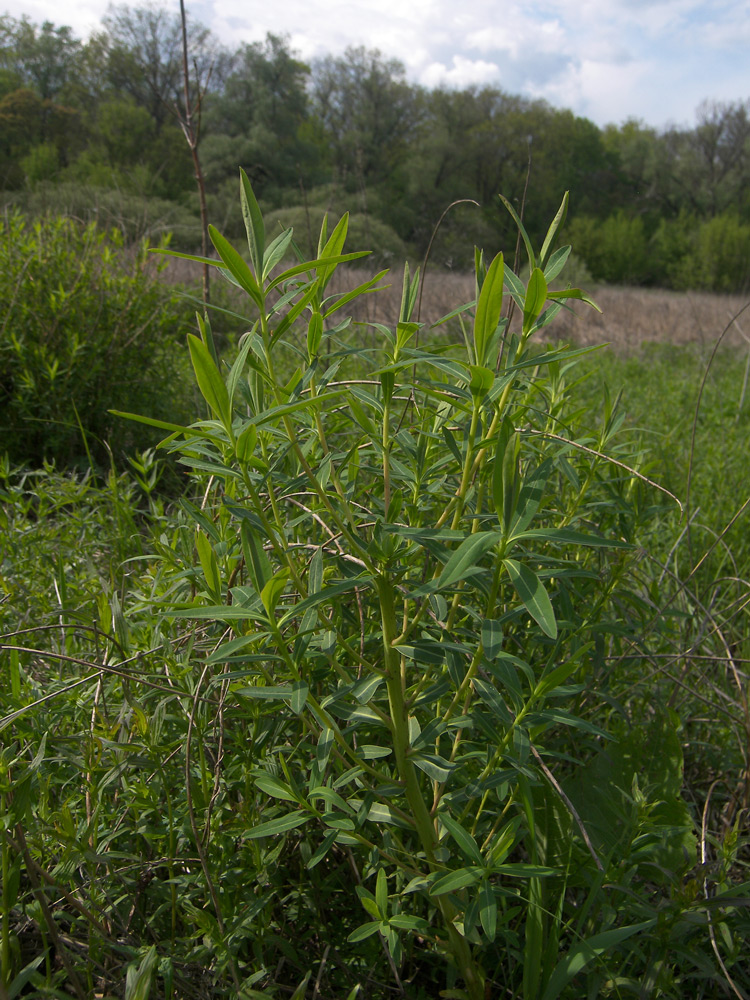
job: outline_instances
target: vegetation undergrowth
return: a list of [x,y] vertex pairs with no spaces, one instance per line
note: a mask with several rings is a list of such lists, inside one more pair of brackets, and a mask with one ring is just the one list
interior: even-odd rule
[[113,406],[137,405],[153,415],[188,415],[191,404],[178,337],[190,314],[184,302],[160,280],[160,269],[147,255],[145,244],[127,247],[118,229],[103,230],[63,216],[45,216],[32,223],[13,211],[0,218],[0,299],[4,304],[0,326],[0,431],[3,451],[14,462],[40,469],[46,459],[64,466],[94,462],[108,466],[112,448],[121,459],[123,452],[148,445],[148,435],[113,419],[107,409]]
[[[609,396],[596,423],[577,386],[583,350],[545,346],[546,327],[579,289],[553,289],[571,248],[554,249],[567,197],[537,252],[517,217],[530,269],[524,284],[498,255],[475,254],[476,298],[455,314],[464,337],[456,345],[415,320],[420,277],[405,268],[399,316],[373,326],[365,348],[346,310],[360,296],[378,293],[383,273],[342,294],[329,293],[335,268],[359,255],[344,253],[348,219],[321,230],[316,257],[278,271],[294,236],[289,229],[271,241],[245,174],[240,186],[249,262],[214,229],[215,268],[249,297],[248,328],[229,364],[219,360],[207,316],[187,344],[205,412],[191,424],[142,415],[139,421],[167,433],[162,447],[186,469],[190,487],[173,510],[158,500],[154,454],[137,456],[133,476],[93,482],[48,473],[43,480],[4,470],[3,635],[1,803],[3,887],[0,980],[10,997],[30,988],[36,996],[449,998],[718,997],[750,988],[741,953],[748,934],[744,800],[718,818],[709,807],[713,786],[699,800],[683,795],[684,703],[673,696],[688,686],[703,715],[707,753],[747,750],[746,641],[725,607],[698,621],[692,570],[678,574],[648,556],[650,541],[674,529],[674,500],[654,486],[639,441],[623,430],[623,411]],[[43,576],[44,537],[64,521],[73,509],[56,573]],[[695,536],[692,568],[711,549]],[[67,562],[75,550],[88,554],[83,567]],[[678,657],[667,673],[659,658]]]

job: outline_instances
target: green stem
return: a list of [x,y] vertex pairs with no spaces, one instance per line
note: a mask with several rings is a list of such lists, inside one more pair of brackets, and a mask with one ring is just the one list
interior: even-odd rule
[[[437,841],[435,825],[421,790],[416,768],[410,758],[408,719],[403,682],[400,666],[400,656],[393,644],[398,634],[398,630],[393,588],[390,582],[382,576],[377,576],[375,581],[380,600],[387,688],[390,708],[392,741],[397,769],[405,789],[405,795],[422,848],[431,871],[442,870],[434,858]],[[435,899],[448,935],[450,950],[463,978],[470,1000],[484,1000],[484,975],[472,955],[470,945],[455,926],[456,910],[446,897],[442,895]]]
[[[0,985],[6,987],[10,985],[11,977],[10,934],[10,911],[11,907],[9,877],[10,868],[9,847],[4,833],[2,839],[2,936],[0,944]],[[0,816],[5,816],[7,805],[4,793],[0,798]]]

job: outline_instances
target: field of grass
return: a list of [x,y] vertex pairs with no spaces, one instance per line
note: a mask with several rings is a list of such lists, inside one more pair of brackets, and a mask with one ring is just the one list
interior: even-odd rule
[[[189,347],[201,404],[190,429],[161,425],[165,449],[134,453],[125,471],[0,468],[0,801],[2,865],[0,997],[240,998],[466,1000],[748,996],[750,743],[748,695],[750,573],[746,322],[741,317],[714,352],[723,329],[744,303],[730,298],[602,288],[593,294],[604,314],[581,308],[544,326],[541,269],[520,296],[499,376],[494,370],[501,273],[487,261],[480,306],[458,321],[416,333],[420,289],[399,275],[388,291],[360,294],[339,311],[336,299],[368,279],[362,271],[326,264],[307,278],[288,274],[280,304],[270,275],[256,286],[241,272],[256,306],[217,292],[220,305],[261,319],[253,335],[232,346],[247,327],[219,312]],[[429,324],[475,296],[474,277],[427,275],[419,317]],[[255,275],[263,272],[263,243],[256,226],[249,250]],[[305,295],[309,322],[295,326],[285,319]]]

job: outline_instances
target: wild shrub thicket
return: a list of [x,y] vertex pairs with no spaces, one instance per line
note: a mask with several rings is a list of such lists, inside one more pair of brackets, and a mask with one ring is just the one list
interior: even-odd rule
[[100,230],[94,223],[83,225],[70,218],[49,215],[32,222],[13,212],[0,219],[0,301],[4,302],[0,323],[0,432],[3,450],[13,462],[40,468],[45,459],[65,465],[90,455],[99,460],[107,459],[106,443],[119,452],[147,442],[150,437],[113,419],[107,410],[114,405],[139,408],[154,415],[185,411],[187,395],[178,345],[189,311],[181,300],[159,280],[159,268],[146,254],[145,245],[125,247],[118,229]]
[[[476,300],[457,312],[459,343],[438,340],[418,322],[418,278],[405,269],[400,310],[391,324],[374,323],[365,349],[346,312],[350,302],[377,291],[382,274],[345,293],[330,294],[330,280],[345,254],[347,218],[320,235],[316,257],[279,271],[293,233],[269,234],[245,176],[241,188],[247,259],[213,229],[220,273],[248,296],[248,328],[229,364],[219,361],[208,321],[187,342],[205,412],[192,423],[141,416],[189,473],[191,488],[171,514],[154,498],[154,455],[136,460],[152,528],[147,546],[130,520],[119,575],[88,571],[98,596],[79,608],[57,585],[54,610],[22,632],[4,618],[2,707],[3,919],[0,935],[3,986],[74,995],[295,997],[488,997],[723,996],[729,978],[748,988],[741,956],[748,929],[736,826],[713,841],[715,864],[696,865],[698,840],[707,862],[709,829],[682,794],[682,725],[660,672],[641,680],[645,656],[673,656],[685,610],[682,587],[649,571],[641,553],[652,527],[670,522],[665,499],[634,470],[618,407],[608,400],[596,426],[571,401],[579,350],[545,347],[546,328],[576,289],[553,290],[570,248],[553,249],[564,206],[538,253],[524,233],[530,279],[522,283],[501,258],[476,254]],[[4,490],[21,533],[35,522],[33,491],[7,468]],[[133,510],[116,479],[110,477],[103,518]],[[18,576],[22,566],[10,551],[3,564]]]

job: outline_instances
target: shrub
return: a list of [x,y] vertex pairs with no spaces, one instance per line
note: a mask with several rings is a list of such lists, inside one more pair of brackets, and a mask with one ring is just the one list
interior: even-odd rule
[[106,412],[113,405],[141,408],[154,415],[181,410],[187,399],[176,340],[189,313],[173,291],[167,291],[159,281],[158,268],[146,258],[145,247],[126,248],[117,229],[108,232],[62,217],[46,217],[32,224],[15,212],[0,220],[0,299],[4,304],[0,327],[0,443],[13,461],[40,466],[45,459],[68,465],[86,455],[87,448],[96,459],[106,459],[105,441],[118,452],[148,440],[141,431],[136,434]]
[[570,239],[585,262],[595,280],[622,285],[645,283],[651,276],[648,257],[647,240],[643,221],[640,217],[630,218],[624,212],[620,211],[602,221],[587,216],[573,220],[570,227]]

